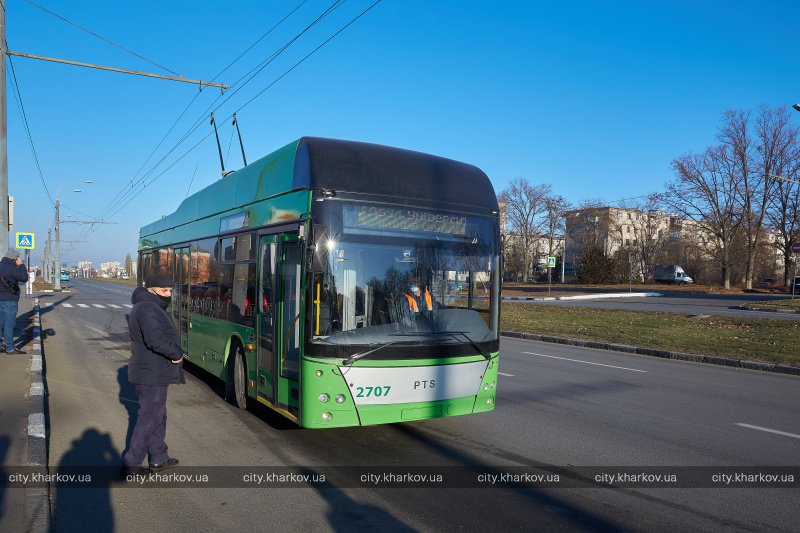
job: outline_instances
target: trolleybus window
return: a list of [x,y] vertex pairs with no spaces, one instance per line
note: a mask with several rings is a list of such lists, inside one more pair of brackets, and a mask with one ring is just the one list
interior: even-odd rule
[[[312,288],[313,318],[311,325],[311,345],[339,347],[385,344],[443,345],[484,343],[497,340],[497,306],[491,306],[492,300],[498,297],[498,251],[495,222],[492,218],[419,210],[390,206],[366,206],[328,201],[320,217],[331,230],[323,244],[327,249],[326,271],[314,275]],[[423,305],[411,304],[411,285],[419,285],[421,290],[416,300]],[[347,349],[321,350],[320,355],[341,356]]]

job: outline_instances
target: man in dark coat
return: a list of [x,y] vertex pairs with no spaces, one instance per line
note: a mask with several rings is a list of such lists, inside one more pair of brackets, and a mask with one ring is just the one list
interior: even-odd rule
[[13,340],[13,335],[20,294],[19,283],[26,283],[28,279],[28,274],[23,261],[19,256],[19,252],[10,248],[0,262],[0,327],[4,340],[4,347],[1,351],[12,354],[25,354],[25,352],[17,348]]
[[[132,355],[128,367],[128,380],[134,385],[139,401],[139,412],[128,451],[123,456],[123,473],[139,473],[156,472],[178,464],[178,460],[168,456],[165,440],[167,415],[166,411],[167,389],[170,384],[185,383],[182,367],[183,355],[180,345],[179,336],[166,309],[170,305],[173,282],[169,276],[156,275],[145,281],[146,288],[138,287],[132,294],[133,307],[129,317],[129,329],[131,340]],[[149,455],[149,470],[140,466]]]

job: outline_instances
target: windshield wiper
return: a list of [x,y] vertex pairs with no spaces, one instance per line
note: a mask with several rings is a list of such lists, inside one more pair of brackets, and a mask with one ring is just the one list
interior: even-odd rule
[[453,336],[461,335],[487,360],[491,358],[491,354],[484,351],[472,338],[468,336],[466,332],[462,331],[438,331],[432,333],[441,334],[449,334]]
[[342,361],[342,365],[349,365],[358,360],[364,357],[380,350],[390,345],[396,344],[396,343],[401,341],[391,341],[371,349],[354,354],[347,358]]

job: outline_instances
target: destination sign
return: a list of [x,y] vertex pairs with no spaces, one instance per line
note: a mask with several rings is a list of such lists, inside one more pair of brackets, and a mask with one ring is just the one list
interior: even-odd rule
[[220,233],[223,233],[249,227],[250,211],[244,211],[236,214],[221,218],[220,221]]
[[464,236],[467,230],[467,218],[459,215],[448,215],[429,211],[394,207],[362,206],[344,205],[343,219],[345,228],[397,230],[412,232],[425,232]]

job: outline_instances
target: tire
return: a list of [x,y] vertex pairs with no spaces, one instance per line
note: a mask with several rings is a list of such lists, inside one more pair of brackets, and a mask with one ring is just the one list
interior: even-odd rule
[[228,365],[228,378],[226,382],[226,400],[241,409],[247,409],[247,399],[246,380],[247,373],[243,350],[239,344],[235,342],[232,346],[233,353],[229,356]]

